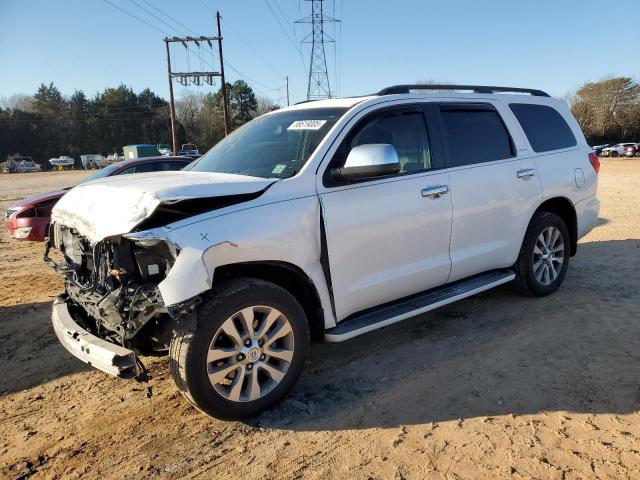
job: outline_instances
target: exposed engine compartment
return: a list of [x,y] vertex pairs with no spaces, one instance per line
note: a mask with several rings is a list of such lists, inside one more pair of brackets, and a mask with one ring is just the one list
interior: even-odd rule
[[[64,277],[66,293],[69,299],[71,309],[95,335],[123,346],[151,348],[156,350],[166,348],[170,338],[169,332],[165,333],[169,320],[178,318],[189,312],[188,308],[166,308],[157,286],[168,274],[179,252],[176,247],[160,240],[146,241],[144,245],[121,236],[105,239],[92,245],[74,229],[54,222],[50,228],[44,260]],[[57,263],[49,257],[51,247],[56,249],[63,255],[63,261]],[[145,326],[149,331],[147,335],[135,338]]]

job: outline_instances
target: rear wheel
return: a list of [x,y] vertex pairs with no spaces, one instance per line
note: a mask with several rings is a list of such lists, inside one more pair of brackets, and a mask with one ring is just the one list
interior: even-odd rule
[[612,156],[610,157],[618,157],[618,152],[614,151],[612,151],[610,155]]
[[560,217],[552,213],[540,212],[535,215],[531,221],[524,239],[515,269],[517,276],[516,281],[521,290],[536,296],[544,296],[552,293],[559,288],[565,277],[569,262],[570,254],[570,238],[566,224]]
[[172,341],[170,351],[172,374],[179,389],[192,404],[205,413],[221,419],[235,419],[251,415],[271,406],[290,390],[302,371],[309,349],[309,329],[303,309],[292,295],[277,285],[260,280],[245,278],[225,282],[212,291],[210,298],[199,307],[196,329],[179,332]]

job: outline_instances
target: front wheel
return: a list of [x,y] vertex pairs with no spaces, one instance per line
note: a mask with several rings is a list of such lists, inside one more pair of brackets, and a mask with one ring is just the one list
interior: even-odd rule
[[514,267],[516,274],[516,283],[524,292],[537,296],[546,296],[556,291],[563,281],[568,267],[570,255],[570,238],[568,229],[563,219],[552,213],[540,212],[533,217],[528,228],[516,263]]
[[273,405],[292,388],[303,368],[309,351],[309,328],[303,309],[294,297],[284,289],[272,283],[252,278],[229,280],[216,287],[198,310],[196,327],[178,332],[172,341],[170,349],[171,372],[180,391],[197,408],[207,414],[222,419],[236,419],[255,414]]

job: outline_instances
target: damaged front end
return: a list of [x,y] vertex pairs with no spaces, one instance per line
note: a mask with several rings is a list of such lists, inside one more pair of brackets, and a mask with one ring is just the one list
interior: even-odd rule
[[[169,273],[179,253],[178,248],[169,242],[158,238],[130,239],[126,235],[109,237],[92,244],[75,229],[53,222],[50,228],[44,258],[45,262],[61,274],[65,281],[65,294],[57,301],[65,303],[69,315],[79,327],[75,333],[67,325],[62,328],[62,320],[58,319],[58,325],[54,325],[59,338],[61,329],[66,331],[69,336],[81,339],[86,332],[100,340],[130,351],[133,355],[123,355],[130,360],[122,361],[123,353],[120,349],[111,361],[124,364],[123,371],[103,368],[96,364],[97,368],[119,376],[132,376],[131,359],[135,359],[135,352],[160,351],[166,350],[177,326],[195,309],[199,299],[194,299],[181,305],[165,306],[158,285]],[[58,263],[50,257],[52,247],[59,251],[63,259]],[[63,341],[69,351],[87,363],[97,363],[76,353]],[[98,345],[87,345],[86,349],[98,350]],[[79,348],[83,356],[85,349]]]

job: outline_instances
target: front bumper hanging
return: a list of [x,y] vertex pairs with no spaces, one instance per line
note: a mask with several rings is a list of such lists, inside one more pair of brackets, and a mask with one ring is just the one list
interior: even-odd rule
[[123,378],[134,378],[137,373],[135,352],[104,340],[92,334],[77,324],[71,316],[65,298],[60,296],[53,302],[52,319],[54,330],[60,342],[69,352],[82,361],[106,373]]

